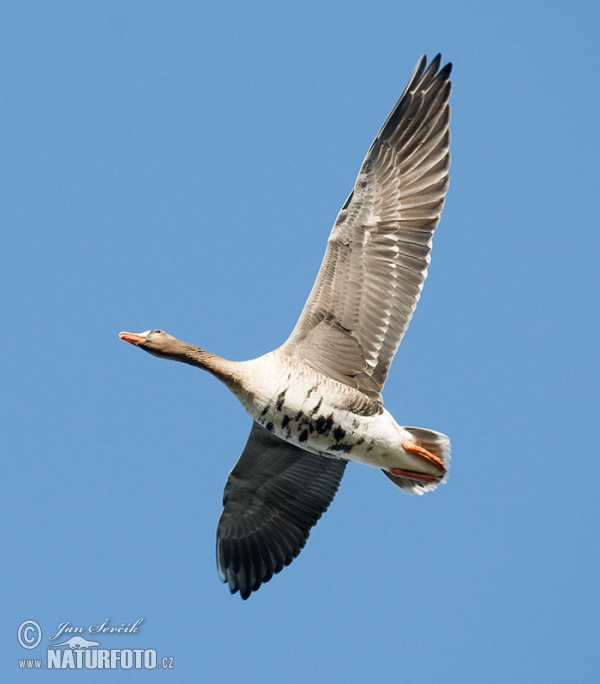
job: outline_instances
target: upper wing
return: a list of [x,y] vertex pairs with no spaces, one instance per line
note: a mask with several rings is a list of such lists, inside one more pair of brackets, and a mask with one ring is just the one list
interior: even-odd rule
[[281,350],[335,379],[356,388],[378,400],[390,365],[415,309],[427,272],[433,232],[438,224],[449,182],[450,63],[440,70],[439,54],[426,69],[426,56],[419,62],[405,90],[374,141],[362,165],[354,188],[336,220],[318,276],[297,324]]
[[326,510],[336,494],[346,466],[346,460],[335,460],[312,454],[282,440],[254,422],[247,444],[238,462],[229,475],[224,492],[224,508],[217,528],[217,560],[220,578],[229,584],[232,594],[239,590],[244,600],[295,558],[306,543],[310,530]]

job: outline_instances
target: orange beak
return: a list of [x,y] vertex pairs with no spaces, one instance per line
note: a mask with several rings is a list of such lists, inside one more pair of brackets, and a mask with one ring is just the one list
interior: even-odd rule
[[138,345],[144,341],[145,337],[139,334],[128,332],[122,332],[119,334],[119,338],[129,343],[134,345]]

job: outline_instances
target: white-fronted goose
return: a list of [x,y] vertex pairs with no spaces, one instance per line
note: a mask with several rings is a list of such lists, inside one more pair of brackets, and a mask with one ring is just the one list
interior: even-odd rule
[[446,478],[451,448],[447,437],[434,431],[400,426],[383,407],[381,393],[391,363],[415,309],[427,271],[433,233],[439,221],[449,181],[450,64],[440,69],[440,54],[427,67],[426,56],[420,60],[406,88],[366,155],[355,185],[336,220],[315,284],[291,336],[281,347],[254,360],[231,362],[156,329],[139,334],[121,332],[120,338],[152,354],[203,368],[221,380],[234,392],[254,421],[246,447],[228,478],[217,533],[217,558],[220,578],[245,599],[300,554],[311,530],[335,496],[348,460],[380,468],[390,480],[405,491],[419,494],[436,488]]

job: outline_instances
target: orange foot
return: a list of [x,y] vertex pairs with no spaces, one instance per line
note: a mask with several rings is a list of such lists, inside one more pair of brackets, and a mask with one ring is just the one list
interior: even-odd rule
[[408,440],[402,440],[402,446],[405,451],[424,460],[442,471],[440,475],[433,475],[416,471],[405,470],[400,468],[392,468],[390,472],[394,475],[425,482],[434,482],[438,481],[446,471],[445,465],[441,459],[422,447]]
[[402,446],[405,451],[421,458],[441,469],[444,474],[446,470],[444,463],[441,459],[422,447],[412,442],[403,439]]
[[426,483],[437,482],[441,479],[442,476],[432,475],[425,473],[401,469],[402,468],[392,468],[390,471],[394,476],[403,477],[413,480]]

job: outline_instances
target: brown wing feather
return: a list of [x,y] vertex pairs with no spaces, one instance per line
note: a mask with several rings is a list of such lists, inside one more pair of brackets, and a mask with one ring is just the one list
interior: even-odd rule
[[302,360],[323,373],[379,399],[390,365],[415,309],[427,272],[433,232],[438,224],[449,182],[450,63],[441,69],[439,54],[426,69],[426,56],[418,64],[406,88],[372,145],[363,163],[354,188],[336,220],[318,276],[294,331],[281,348],[283,352]]

